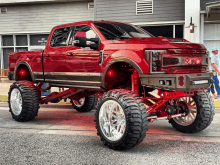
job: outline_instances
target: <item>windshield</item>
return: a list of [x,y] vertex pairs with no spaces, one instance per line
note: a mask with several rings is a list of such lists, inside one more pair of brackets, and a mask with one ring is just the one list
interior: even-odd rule
[[136,27],[132,25],[125,24],[119,23],[108,23],[104,22],[106,23],[94,23],[96,26],[105,37],[108,40],[122,39],[135,38],[140,38],[145,37],[149,38],[154,36],[146,32],[142,29],[138,27]]

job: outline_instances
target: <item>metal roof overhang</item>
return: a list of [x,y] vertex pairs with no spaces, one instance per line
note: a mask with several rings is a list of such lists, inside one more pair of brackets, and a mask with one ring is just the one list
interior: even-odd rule
[[220,13],[220,1],[216,1],[214,2],[206,3],[206,8],[207,18],[209,14],[212,13]]

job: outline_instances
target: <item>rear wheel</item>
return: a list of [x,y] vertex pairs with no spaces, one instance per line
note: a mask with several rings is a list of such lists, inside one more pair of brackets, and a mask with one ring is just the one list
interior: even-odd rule
[[33,120],[37,115],[38,114],[39,104],[39,96],[38,98],[37,90],[33,83],[28,81],[19,81],[14,83],[13,83],[10,88],[8,95],[9,110],[12,116],[15,120],[20,122]]
[[96,93],[95,95],[91,95],[84,98],[82,98],[78,100],[71,100],[72,105],[74,109],[75,109],[79,112],[88,112],[92,110],[92,108],[93,110],[96,104],[97,104],[97,100],[98,100]]
[[201,131],[208,127],[213,119],[214,113],[215,115],[214,109],[213,102],[208,92],[199,92],[192,97],[186,97],[180,98],[178,102],[179,106],[179,110],[180,112],[184,112],[187,114],[183,117],[177,117],[169,120],[169,121],[173,127],[177,130],[181,132],[188,133],[193,133]]
[[119,89],[117,90],[113,90],[109,91],[102,96],[98,102],[96,109],[95,118],[96,125],[97,131],[97,136],[98,134],[105,145],[112,149],[118,150],[122,150],[131,148],[137,145],[142,142],[146,135],[146,131],[148,130],[147,125],[147,115],[145,106],[141,99],[131,92],[126,90]]

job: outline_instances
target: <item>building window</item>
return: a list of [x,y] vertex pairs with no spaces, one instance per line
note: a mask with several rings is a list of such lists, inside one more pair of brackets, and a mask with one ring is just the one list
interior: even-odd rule
[[183,32],[184,28],[183,30],[183,25],[175,25],[175,38],[183,38]]
[[4,66],[3,64],[3,69],[8,69],[8,59],[9,53],[14,52],[14,48],[3,48],[3,62]]
[[136,1],[136,15],[149,14],[153,14],[153,0],[138,0],[140,1]]
[[2,36],[2,46],[14,46],[13,37],[13,35],[6,35]]
[[1,69],[8,69],[8,59],[9,53],[14,52],[20,52],[34,50],[43,50],[46,44],[49,34],[24,34],[20,35],[4,35],[0,36],[1,43],[0,44],[0,66]]
[[34,35],[30,35],[30,45],[33,46],[41,46],[39,45],[44,46],[45,46],[47,42],[48,36],[48,34],[36,34]]
[[[160,36],[164,37],[177,38],[183,38],[183,25],[165,25],[163,26],[149,26],[141,27],[152,34],[156,37]],[[175,28],[173,27],[175,26]]]
[[10,52],[14,52],[14,40],[13,35],[4,35],[3,34],[2,39],[1,48],[2,46],[1,53],[1,57],[2,61],[1,65],[2,63],[1,69],[7,69],[8,67],[8,57]]
[[16,38],[16,46],[28,46],[27,37],[27,35],[17,35]]
[[167,25],[163,26],[153,26],[141,27],[152,34],[156,37],[160,36],[167,37],[173,37],[173,25]]

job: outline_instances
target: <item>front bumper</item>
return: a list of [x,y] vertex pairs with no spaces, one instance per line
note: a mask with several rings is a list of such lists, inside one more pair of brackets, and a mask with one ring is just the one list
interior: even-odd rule
[[[211,73],[203,73],[183,74],[163,74],[159,73],[161,74],[148,74],[150,75],[144,74],[140,74],[140,78],[142,86],[150,87],[165,90],[169,90],[174,91],[178,90],[179,91],[183,91],[198,90],[205,89],[209,88],[212,82]],[[180,85],[179,82],[179,77],[183,78],[183,84]]]

